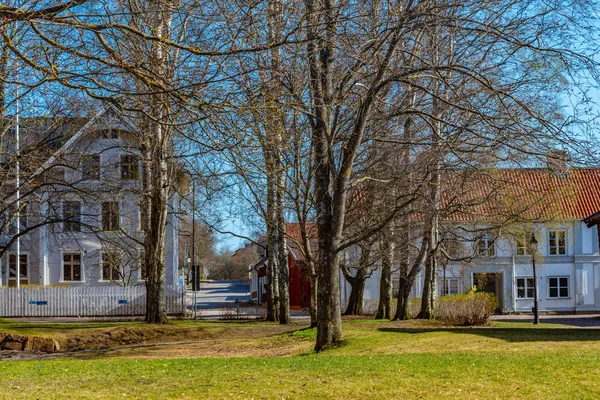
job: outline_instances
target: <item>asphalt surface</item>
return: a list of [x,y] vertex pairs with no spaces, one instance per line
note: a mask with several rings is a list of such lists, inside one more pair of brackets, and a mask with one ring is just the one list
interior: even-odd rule
[[[563,324],[575,328],[600,328],[600,314],[552,314],[540,313],[540,324]],[[516,322],[533,321],[533,315],[529,314],[516,314],[514,315],[501,315],[493,316],[491,320],[510,322]]]
[[[200,286],[200,290],[196,292],[196,300],[195,305],[197,310],[209,310],[218,309],[235,304],[236,299],[243,303],[247,303],[250,299],[250,290],[249,283],[241,281],[203,281]],[[188,309],[194,310],[193,291],[188,291]]]

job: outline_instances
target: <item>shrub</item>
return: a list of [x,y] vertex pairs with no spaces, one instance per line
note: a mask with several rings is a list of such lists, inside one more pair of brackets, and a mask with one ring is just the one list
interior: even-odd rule
[[485,325],[490,317],[498,306],[498,302],[496,296],[491,293],[472,293],[459,295],[443,296],[438,298],[436,302],[436,319],[437,319],[447,324],[464,326]]

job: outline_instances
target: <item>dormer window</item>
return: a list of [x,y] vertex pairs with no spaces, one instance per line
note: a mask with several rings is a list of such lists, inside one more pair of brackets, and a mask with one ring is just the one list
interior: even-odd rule
[[495,256],[495,242],[491,235],[487,232],[481,236],[478,240],[477,247],[477,256],[490,257]]
[[120,169],[121,171],[121,179],[126,180],[136,180],[139,178],[139,174],[138,157],[135,155],[127,154],[129,155],[121,155]]

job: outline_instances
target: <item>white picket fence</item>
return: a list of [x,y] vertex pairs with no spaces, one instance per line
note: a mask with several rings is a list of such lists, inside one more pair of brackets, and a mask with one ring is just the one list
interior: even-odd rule
[[[146,300],[146,291],[145,286],[124,287],[114,286],[99,287],[42,287],[0,288],[0,317],[31,317],[104,316],[136,316],[145,314]],[[186,301],[185,287],[167,286],[165,290],[167,313],[172,315],[185,313]]]

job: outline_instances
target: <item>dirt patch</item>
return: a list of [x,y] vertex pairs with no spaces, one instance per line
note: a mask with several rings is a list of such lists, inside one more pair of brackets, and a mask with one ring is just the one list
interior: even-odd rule
[[[47,335],[47,337],[34,339],[12,333],[0,336],[0,343],[8,338],[7,344],[0,353],[0,358],[24,358],[33,359],[47,357],[42,351],[50,351],[50,348],[42,349],[35,343],[51,343],[56,346],[52,349],[54,357],[99,358],[124,357],[139,358],[178,358],[211,357],[219,358],[242,357],[267,357],[295,355],[312,349],[312,342],[292,337],[284,333],[307,327],[304,323],[295,323],[288,325],[252,321],[242,322],[205,321],[196,323],[157,325],[151,325],[135,323],[128,325],[85,328],[88,325],[58,332],[41,331],[40,335]],[[16,352],[25,353],[18,356]]]
[[13,334],[8,334],[0,333],[0,350],[7,351],[31,351],[43,353],[52,353],[61,351],[61,346],[57,340],[50,338],[45,338],[33,336],[28,336]]
[[175,326],[144,326],[140,327],[118,327],[99,330],[80,335],[67,336],[60,340],[64,351],[75,352],[85,350],[99,350],[132,345],[142,345],[161,342],[174,342],[193,339],[197,337],[204,337],[208,333],[201,327],[184,329],[182,330]]

